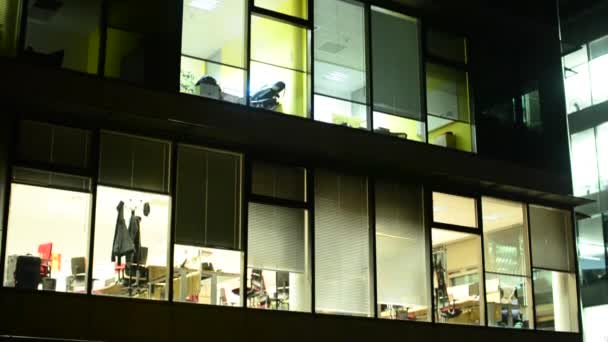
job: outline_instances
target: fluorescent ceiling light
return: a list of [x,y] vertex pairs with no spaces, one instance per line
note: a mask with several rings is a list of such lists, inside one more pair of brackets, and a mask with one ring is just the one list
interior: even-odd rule
[[220,2],[220,0],[193,0],[190,2],[190,6],[193,7],[203,10],[210,11],[216,9]]
[[340,82],[344,82],[348,77],[349,76],[344,73],[339,71],[333,71],[328,73],[323,77],[326,79],[333,81]]

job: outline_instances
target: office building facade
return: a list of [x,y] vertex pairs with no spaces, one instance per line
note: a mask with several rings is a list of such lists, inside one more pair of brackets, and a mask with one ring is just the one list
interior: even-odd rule
[[557,14],[553,1],[542,1],[520,13],[521,2],[493,7],[471,1],[456,5],[446,1],[251,0],[118,1],[110,0],[71,1],[3,0],[0,9],[0,61],[2,112],[1,186],[2,225],[0,305],[11,312],[0,325],[0,335],[95,340],[214,338],[220,340],[253,339],[376,339],[403,336],[432,339],[580,341],[579,279],[573,208],[591,201],[572,196]]
[[602,319],[608,312],[608,257],[608,231],[606,227],[606,165],[605,158],[608,103],[605,94],[608,59],[608,28],[602,20],[608,12],[608,3],[603,1],[585,3],[562,3],[561,21],[563,50],[564,84],[567,103],[567,113],[569,128],[574,196],[587,197],[595,202],[575,208],[578,218],[577,241],[579,252],[579,267],[581,272],[582,320],[585,342],[601,341],[608,338],[608,333]]

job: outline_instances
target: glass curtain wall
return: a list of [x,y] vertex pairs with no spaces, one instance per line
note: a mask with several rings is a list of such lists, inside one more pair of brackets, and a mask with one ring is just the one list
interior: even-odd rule
[[376,246],[376,265],[378,317],[386,319],[425,321],[431,321],[431,314],[429,276],[429,266],[426,231],[423,220],[423,195],[422,186],[408,185],[387,181],[376,181],[374,188],[375,192]]
[[488,325],[492,326],[525,329],[532,329],[534,320],[533,312],[530,265],[529,260],[529,243],[527,225],[527,214],[522,203],[513,202],[487,197],[482,197],[482,212],[484,239],[486,297],[488,320]]
[[368,116],[368,98],[365,31],[365,14],[363,5],[349,1],[335,0],[316,0],[314,4],[315,37],[314,56],[314,106],[315,110],[314,115],[315,120],[356,128],[369,129]]
[[247,0],[232,0],[230,1],[184,1],[183,8],[182,40],[181,49],[180,92],[195,95],[241,104],[246,104],[246,70]]
[[572,223],[571,212],[531,205],[529,207],[532,261],[533,273],[536,322],[537,329],[578,332],[578,296],[576,284],[575,263],[574,253]]
[[276,310],[311,312],[311,284],[312,280],[309,241],[308,218],[308,207],[306,191],[306,170],[302,168],[282,166],[259,162],[254,162],[252,168],[252,186],[249,204],[248,221],[248,240],[247,306],[253,308]]
[[606,79],[608,75],[608,36],[604,36],[581,46],[576,50],[563,57],[562,61],[564,69],[564,86],[566,94],[567,112],[569,114],[579,111],[591,106],[608,100],[608,95]]
[[340,174],[324,170],[315,170],[314,184],[315,194],[315,299],[315,312],[359,316],[373,316],[372,293],[372,278],[371,241],[367,197],[367,178]]
[[173,301],[228,306],[241,306],[243,301],[242,276],[244,254],[241,247],[241,193],[242,155],[195,146],[180,144],[177,150],[177,171],[176,188],[174,264],[173,285]]
[[460,37],[430,29],[426,36],[427,46],[426,83],[428,134],[429,143],[436,145],[468,152],[475,152],[471,112],[471,98],[469,90],[469,81],[466,38]]
[[480,230],[478,229],[476,203],[477,199],[435,192],[432,194],[433,210],[433,219],[431,235],[433,276],[434,308],[435,322],[451,324],[484,325],[483,288],[482,284],[483,274]]
[[421,65],[420,32],[418,20],[395,12],[372,6],[371,17],[371,42],[373,93],[373,119],[375,132],[422,142],[426,141],[425,133],[424,118],[422,111],[421,84],[422,84]]

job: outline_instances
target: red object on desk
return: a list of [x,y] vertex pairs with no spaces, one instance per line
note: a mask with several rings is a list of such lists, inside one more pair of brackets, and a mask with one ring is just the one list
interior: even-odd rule
[[52,243],[45,243],[47,244],[42,244],[38,246],[38,253],[41,260],[40,273],[41,277],[50,277],[51,275],[52,250]]

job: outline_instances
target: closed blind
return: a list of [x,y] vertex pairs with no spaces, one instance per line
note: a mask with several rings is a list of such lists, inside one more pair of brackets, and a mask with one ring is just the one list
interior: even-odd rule
[[255,194],[278,198],[300,201],[305,201],[305,169],[296,167],[289,167],[259,162],[254,162],[252,169],[252,192]]
[[305,210],[281,207],[254,203],[249,203],[248,246],[248,263],[249,267],[291,272],[304,273],[305,269]]
[[100,146],[99,178],[99,182],[105,185],[109,185],[152,191],[160,193],[169,193],[169,185],[170,142],[111,132],[102,132]]
[[389,182],[377,181],[375,187],[376,215],[376,243],[378,303],[408,305],[414,304],[423,305],[428,305],[428,269],[427,252],[423,221],[422,196],[421,186],[405,185]]
[[206,247],[219,247],[229,249],[241,249],[240,225],[241,209],[241,155],[191,146],[181,145],[178,149],[178,159],[176,193],[176,206],[175,210],[176,220],[175,242],[179,244]]
[[65,127],[38,122],[30,121],[22,121],[20,124],[18,150],[18,157],[20,161],[24,161],[44,164],[64,166],[83,169],[89,167],[90,141],[91,135],[89,131],[78,129]]
[[369,316],[371,311],[370,299],[371,295],[370,284],[370,246],[366,181],[364,177],[347,176],[320,170],[317,174],[315,180],[315,278],[316,310],[322,312],[330,312]]
[[91,192],[91,178],[47,171],[20,167],[14,167],[12,173],[12,179],[14,182],[38,186],[66,189],[85,192]]
[[372,46],[373,78],[373,110],[409,118],[421,121],[421,82],[420,59],[420,45],[418,27],[418,23],[416,19],[383,9],[373,7],[371,13]]
[[533,268],[544,268],[553,270],[574,271],[574,259],[572,235],[572,223],[570,212],[566,211],[534,206],[530,206],[529,209],[532,253]]

